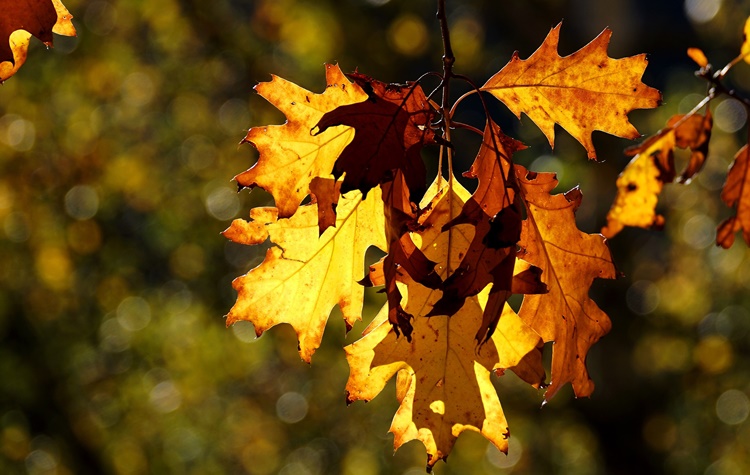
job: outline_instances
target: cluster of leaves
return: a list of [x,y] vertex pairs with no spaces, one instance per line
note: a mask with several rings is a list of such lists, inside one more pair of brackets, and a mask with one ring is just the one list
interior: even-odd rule
[[[258,163],[235,178],[241,187],[261,187],[273,195],[276,207],[251,209],[249,221],[237,218],[223,234],[233,242],[250,245],[272,242],[263,263],[233,282],[239,297],[227,316],[228,326],[243,319],[252,322],[259,336],[272,326],[288,322],[297,334],[301,359],[308,362],[318,347],[331,309],[339,304],[348,329],[361,317],[365,286],[382,286],[388,301],[357,341],[345,348],[351,371],[346,388],[348,402],[373,399],[395,375],[399,407],[391,426],[395,447],[417,438],[427,447],[427,469],[446,457],[463,430],[477,430],[504,452],[510,432],[491,378],[510,370],[533,387],[546,387],[545,401],[570,382],[577,397],[589,395],[594,390],[585,363],[589,348],[610,329],[610,320],[587,295],[594,278],[615,278],[616,272],[604,236],[579,231],[574,218],[583,196],[577,187],[562,194],[551,194],[557,183],[555,174],[529,171],[512,160],[523,144],[506,135],[487,113],[484,131],[454,121],[454,112],[464,97],[449,105],[449,83],[463,77],[454,74],[447,23],[439,8],[445,51],[443,72],[440,87],[428,97],[419,80],[401,85],[384,83],[357,72],[345,76],[337,65],[326,65],[326,90],[318,95],[279,77],[257,85],[255,90],[287,116],[286,124],[251,128],[244,140],[259,150]],[[516,114],[526,113],[554,145],[554,124],[559,124],[584,146],[590,159],[597,159],[591,136],[594,129],[632,139],[640,136],[626,116],[631,110],[658,106],[661,93],[640,82],[647,63],[644,54],[617,60],[608,57],[609,29],[574,54],[562,58],[557,51],[561,25],[552,29],[540,48],[525,61],[516,52],[504,68],[470,93],[489,93]],[[451,132],[458,127],[475,131],[483,137],[473,165],[464,175],[479,182],[471,194],[453,178]],[[447,156],[447,178],[439,171],[429,187],[421,150],[428,145],[440,146],[440,171]],[[549,383],[542,365],[541,348],[545,342],[554,342]],[[365,252],[371,245],[387,253],[365,273]],[[517,315],[506,302],[512,294],[524,295]],[[441,105],[431,97],[442,92]]]
[[44,42],[48,47],[52,45],[54,33],[66,36],[76,36],[76,31],[71,21],[73,17],[64,6],[60,0],[28,0],[24,1],[10,0],[0,0],[0,47],[0,84],[16,73],[26,60],[30,39],[32,35]]
[[[607,225],[601,229],[606,237],[613,237],[626,226],[648,228],[652,227],[659,228],[664,225],[664,217],[656,213],[656,205],[665,183],[689,184],[691,180],[705,165],[713,122],[708,103],[723,95],[737,99],[750,113],[750,101],[725,85],[724,78],[735,65],[743,61],[750,63],[750,17],[745,22],[743,41],[739,55],[718,71],[710,64],[705,54],[699,48],[688,48],[688,55],[700,68],[695,75],[706,80],[709,84],[706,96],[688,114],[672,116],[663,129],[637,146],[627,149],[626,153],[635,156],[618,177],[616,198],[607,216]],[[750,244],[750,150],[747,143],[736,153],[721,193],[721,198],[727,206],[734,209],[734,214],[718,225],[716,236],[716,244],[727,249],[734,243],[736,232],[742,231],[745,242]],[[690,149],[691,153],[685,170],[677,177],[674,154],[676,148]],[[750,143],[750,129],[748,129],[748,143]],[[700,113],[705,107],[705,113]]]

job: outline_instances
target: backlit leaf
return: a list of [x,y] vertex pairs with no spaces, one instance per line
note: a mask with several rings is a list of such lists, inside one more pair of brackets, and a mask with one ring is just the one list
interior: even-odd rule
[[523,144],[505,135],[494,122],[488,121],[484,131],[483,140],[476,158],[470,169],[464,176],[479,179],[477,190],[464,205],[459,215],[447,224],[446,228],[465,223],[472,224],[475,228],[474,237],[461,262],[445,282],[441,299],[436,303],[429,315],[451,315],[463,306],[464,299],[477,294],[488,285],[492,284],[489,303],[485,308],[483,323],[475,337],[482,342],[491,336],[506,301],[511,294],[511,288],[515,265],[516,247],[521,231],[521,216],[518,202],[515,180],[511,173],[511,158],[513,153],[524,148]]
[[286,218],[292,215],[303,200],[310,192],[310,182],[316,177],[329,177],[337,158],[354,136],[354,129],[345,126],[333,127],[324,132],[313,135],[311,131],[324,114],[344,104],[350,104],[366,100],[367,96],[358,85],[352,83],[346,78],[337,65],[326,64],[326,90],[321,94],[316,94],[274,75],[271,81],[258,84],[254,90],[286,115],[288,121],[282,125],[274,125],[251,128],[242,142],[251,142],[259,152],[258,162],[248,170],[234,177],[239,185],[246,187],[259,186],[273,195],[280,217]]
[[383,205],[378,187],[364,201],[360,193],[354,192],[342,197],[338,206],[336,227],[329,227],[319,238],[317,204],[301,206],[291,219],[279,219],[276,208],[254,208],[251,213],[252,221],[238,219],[224,232],[225,236],[236,242],[249,245],[260,244],[268,238],[274,245],[268,251],[262,264],[232,283],[238,294],[237,300],[227,316],[227,326],[241,320],[250,320],[259,336],[270,327],[282,323],[289,323],[298,335],[300,356],[307,363],[320,344],[327,319],[334,305],[340,305],[348,329],[361,317],[364,289],[358,282],[363,276],[365,250],[372,245],[385,249]]
[[31,35],[35,36],[48,46],[52,46],[53,40],[52,32],[67,36],[75,36],[76,32],[71,21],[72,17],[60,0],[0,0],[0,82],[7,80],[22,66],[26,59]]
[[[411,341],[398,337],[392,326],[388,324],[385,307],[378,315],[363,338],[346,348],[350,368],[347,395],[349,401],[372,399],[382,390],[388,380],[397,374],[397,396],[401,404],[391,425],[395,448],[413,439],[421,440],[427,448],[429,468],[448,455],[460,433],[465,430],[479,431],[501,450],[506,451],[509,431],[496,391],[490,380],[490,372],[514,368],[520,364],[519,373],[531,384],[538,386],[545,376],[541,366],[540,339],[508,308],[500,319],[497,329],[488,343],[477,348],[475,337],[481,321],[488,290],[466,299],[462,307],[452,316],[423,317],[440,297],[440,291],[427,288],[415,282],[405,274],[400,275],[400,284],[403,289],[406,310],[415,316]],[[453,192],[445,189],[446,181],[442,179],[442,185],[433,184],[425,198],[431,198],[444,189],[441,198],[428,213],[421,239],[421,250],[436,263],[442,275],[460,264],[460,251],[469,247],[471,240],[471,225],[460,225],[441,231],[451,216],[458,214],[469,195],[459,184],[455,184]]]
[[582,233],[576,226],[575,213],[583,197],[577,187],[564,194],[550,195],[551,190],[558,184],[554,174],[529,172],[521,166],[515,165],[521,195],[527,207],[527,219],[523,221],[519,257],[542,269],[542,279],[549,289],[547,294],[525,296],[518,315],[547,342],[554,341],[552,356],[551,379],[545,398],[550,399],[566,383],[571,382],[577,397],[590,395],[595,385],[589,378],[585,362],[589,348],[611,328],[609,317],[589,298],[589,290],[595,278],[614,279],[616,275],[609,249],[603,235]]
[[558,51],[560,23],[548,35],[538,50],[525,60],[521,60],[516,51],[508,64],[486,82],[481,89],[487,91],[500,100],[518,117],[524,112],[537,124],[549,141],[550,145],[554,145],[554,125],[559,124],[586,148],[589,158],[596,159],[596,154],[591,137],[593,131],[598,130],[633,140],[641,135],[628,120],[627,114],[634,109],[653,108],[660,104],[661,96],[657,90],[642,83],[641,78],[648,62],[644,54],[622,59],[612,59],[607,56],[607,49],[612,32],[607,28],[590,43],[571,55],[560,58]]
[[688,164],[678,179],[679,183],[687,183],[704,165],[708,152],[708,147],[712,126],[712,117],[709,110],[705,116],[696,114],[686,118],[682,115],[675,115],[667,122],[667,127],[638,146],[629,148],[627,152],[637,154],[619,176],[616,183],[618,192],[614,202],[607,215],[607,224],[601,231],[604,236],[611,238],[627,226],[646,228],[664,226],[664,217],[656,213],[656,206],[664,184],[672,182],[675,178],[674,147],[692,149]]
[[735,209],[735,215],[728,218],[719,225],[717,232],[717,244],[728,249],[734,242],[736,232],[742,230],[744,241],[750,245],[750,154],[747,144],[739,150],[729,171],[721,195],[722,200],[730,207]]
[[344,125],[353,127],[356,132],[353,140],[342,153],[332,170],[336,179],[345,173],[342,192],[358,189],[365,194],[372,188],[383,182],[392,180],[397,169],[403,173],[413,201],[418,202],[425,190],[425,168],[420,152],[423,146],[434,142],[435,132],[428,127],[435,114],[420,85],[416,83],[401,85],[384,83],[358,73],[348,75],[369,95],[369,100],[338,108],[324,115],[317,125],[319,133],[324,133],[330,127]]

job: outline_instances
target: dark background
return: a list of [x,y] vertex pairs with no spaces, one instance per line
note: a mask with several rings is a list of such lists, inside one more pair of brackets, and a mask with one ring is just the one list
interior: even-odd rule
[[[128,473],[373,474],[423,474],[424,448],[414,441],[393,454],[388,427],[396,406],[392,384],[373,402],[345,407],[343,390],[348,372],[341,346],[358,338],[363,323],[346,336],[336,309],[311,367],[299,361],[292,329],[282,325],[256,340],[250,323],[227,329],[222,318],[236,299],[230,281],[260,263],[265,251],[227,243],[218,233],[253,206],[273,203],[262,191],[237,193],[231,178],[258,158],[251,145],[238,146],[248,127],[283,122],[283,115],[252,92],[252,86],[277,74],[316,92],[323,91],[325,61],[387,81],[404,82],[441,67],[442,48],[433,0],[93,1],[66,0],[79,34],[75,39],[57,37],[51,52],[34,39],[27,64],[0,88],[0,472],[42,474]],[[509,375],[497,383],[512,435],[509,456],[501,455],[479,435],[464,433],[438,474],[530,473],[623,474],[635,473],[738,474],[750,472],[750,374],[750,254],[742,241],[726,252],[713,246],[714,227],[730,212],[718,199],[728,164],[744,140],[745,110],[721,99],[711,104],[717,122],[706,168],[690,186],[667,185],[659,207],[668,219],[664,231],[627,230],[610,241],[622,279],[596,283],[592,295],[613,320],[613,330],[590,352],[589,365],[597,387],[591,399],[575,400],[568,386],[541,410],[542,395]],[[608,26],[614,31],[608,54],[615,58],[648,52],[650,62],[643,81],[663,91],[665,105],[654,111],[635,111],[629,116],[643,134],[655,133],[673,113],[689,111],[707,91],[684,52],[690,46],[701,47],[719,68],[739,53],[744,22],[750,11],[748,1],[447,0],[458,71],[481,85],[518,51],[526,59],[562,19],[560,54],[572,54]],[[506,132],[532,146],[516,158],[531,169],[558,172],[561,192],[580,183],[585,199],[577,217],[582,230],[597,232],[615,193],[614,180],[629,159],[621,151],[632,142],[596,133],[594,140],[603,163],[588,163],[584,149],[559,128],[554,154],[531,120],[518,121],[499,104],[491,112]],[[459,172],[467,168],[477,148],[474,136],[457,133]],[[750,93],[750,65],[741,62],[727,78],[741,93]],[[484,120],[476,98],[461,107],[458,118],[481,126]],[[367,322],[383,300],[372,293],[363,313]]]

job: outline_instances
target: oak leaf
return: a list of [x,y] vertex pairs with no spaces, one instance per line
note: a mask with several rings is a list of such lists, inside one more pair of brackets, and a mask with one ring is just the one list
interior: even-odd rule
[[358,73],[351,73],[350,77],[368,94],[369,100],[339,107],[323,116],[317,124],[319,135],[334,126],[346,125],[355,128],[354,139],[343,151],[333,167],[333,175],[337,178],[345,174],[341,189],[342,193],[357,189],[366,195],[370,189],[384,182],[393,180],[396,170],[400,170],[404,175],[413,202],[419,202],[425,190],[426,170],[419,151],[423,146],[435,142],[435,134],[429,125],[436,115],[419,83],[409,83],[405,85],[387,84]]
[[[388,244],[388,253],[382,261],[383,277],[389,308],[389,320],[397,334],[403,334],[407,339],[411,338],[412,327],[411,323],[412,315],[405,311],[401,305],[401,294],[397,285],[397,272],[404,272],[421,284],[433,289],[442,285],[442,281],[435,269],[436,264],[425,256],[412,239],[410,232],[420,230],[422,226],[415,206],[411,201],[406,180],[401,170],[396,170],[394,179],[381,184],[386,225],[386,236]],[[445,190],[438,190],[435,196],[424,205],[429,208],[441,199]],[[426,215],[422,214],[422,221]]]
[[60,0],[0,0],[0,55],[0,82],[4,81],[16,73],[26,60],[30,39],[32,35],[38,38],[47,46],[52,46],[54,33],[67,36],[76,36],[75,29],[71,21],[72,17]]
[[[492,284],[488,305],[476,338],[480,342],[489,338],[494,330],[506,300],[510,297],[516,258],[516,244],[519,240],[521,229],[520,205],[516,197],[515,177],[511,174],[512,154],[525,148],[523,144],[505,135],[493,121],[489,120],[484,131],[483,140],[476,158],[469,171],[463,174],[468,178],[479,178],[478,188],[466,202],[458,216],[445,225],[444,229],[460,224],[472,224],[475,228],[474,236],[460,264],[446,280],[442,288],[443,294],[428,315],[451,315],[463,306],[464,299],[477,294],[488,285]],[[543,292],[544,286],[540,283],[538,290]]]
[[656,206],[664,184],[672,182],[675,178],[674,148],[691,148],[691,154],[687,166],[678,179],[679,183],[687,183],[704,165],[708,152],[708,146],[713,123],[711,114],[708,110],[705,116],[698,114],[687,117],[683,115],[676,115],[670,118],[665,128],[639,145],[626,150],[626,153],[636,155],[625,168],[616,181],[618,191],[614,202],[607,215],[607,224],[601,231],[604,236],[611,238],[627,226],[646,228],[664,226],[664,217],[656,213]]
[[328,228],[319,238],[317,204],[304,205],[289,219],[279,219],[277,208],[254,208],[251,212],[251,221],[236,219],[224,233],[226,237],[240,244],[255,245],[270,240],[273,245],[268,251],[262,264],[234,281],[233,285],[238,294],[237,300],[227,316],[227,326],[244,319],[253,323],[258,336],[272,326],[282,323],[289,323],[297,333],[301,358],[308,363],[320,343],[327,320],[334,305],[339,304],[348,329],[361,317],[364,289],[358,282],[363,276],[364,258],[366,250],[370,245],[385,249],[383,205],[378,187],[364,201],[361,193],[352,193],[340,199],[335,227]]
[[240,186],[252,188],[258,186],[272,194],[280,217],[286,218],[294,214],[300,204],[310,192],[310,182],[317,177],[329,177],[337,158],[354,137],[354,129],[345,126],[333,127],[326,131],[313,135],[311,131],[324,114],[344,105],[364,101],[369,97],[358,85],[350,82],[341,71],[338,65],[326,64],[326,90],[321,94],[316,94],[274,75],[271,81],[258,84],[254,90],[286,115],[286,124],[250,128],[243,142],[251,142],[259,152],[258,162],[248,170],[234,177]]
[[[507,451],[508,426],[495,389],[490,380],[491,371],[517,370],[523,379],[538,388],[545,377],[541,364],[540,339],[507,306],[491,339],[487,344],[477,347],[475,336],[481,320],[489,289],[465,300],[460,309],[451,316],[423,317],[440,297],[441,292],[416,283],[407,274],[401,273],[399,284],[403,289],[405,310],[415,315],[411,341],[399,337],[387,320],[387,308],[383,308],[360,340],[345,348],[350,368],[350,375],[346,388],[348,401],[370,400],[380,393],[388,380],[397,374],[397,396],[401,404],[391,425],[395,449],[414,438],[422,441],[428,450],[428,470],[438,461],[447,457],[459,434],[466,429],[480,432],[501,450]],[[460,264],[460,252],[470,246],[472,225],[458,225],[443,232],[443,226],[460,211],[469,194],[457,183],[450,192],[444,179],[427,190],[426,200],[442,193],[439,200],[427,213],[424,232],[419,234],[422,251],[435,262],[442,276]]]
[[735,210],[735,215],[728,218],[719,225],[717,231],[717,244],[726,249],[730,248],[734,242],[736,232],[742,230],[744,241],[750,245],[750,152],[746,144],[737,153],[728,173],[722,192],[721,197],[725,204]]
[[534,121],[548,139],[550,145],[554,146],[554,123],[559,124],[583,145],[591,159],[597,159],[591,136],[595,129],[617,136],[632,139],[639,138],[639,133],[628,120],[627,114],[634,109],[652,108],[658,106],[661,100],[659,91],[642,83],[641,78],[648,62],[644,54],[621,59],[612,59],[607,56],[607,50],[612,30],[606,29],[590,43],[571,55],[560,57],[557,51],[561,24],[557,24],[550,32],[538,50],[525,60],[520,60],[518,52],[514,53],[509,63],[487,81],[481,89],[490,93],[505,104],[519,119],[523,112]]
[[551,371],[551,383],[544,397],[548,400],[565,384],[571,381],[576,397],[589,396],[595,387],[588,375],[585,362],[589,348],[611,328],[609,317],[589,298],[589,290],[595,278],[615,278],[616,274],[606,239],[599,234],[587,234],[576,228],[575,213],[583,196],[576,187],[564,194],[550,195],[557,184],[555,174],[529,172],[519,165],[515,165],[521,195],[527,207],[527,216],[522,228],[519,257],[542,269],[542,279],[549,289],[548,293],[540,295],[526,295],[519,311],[520,318],[540,335],[545,342],[554,341]]

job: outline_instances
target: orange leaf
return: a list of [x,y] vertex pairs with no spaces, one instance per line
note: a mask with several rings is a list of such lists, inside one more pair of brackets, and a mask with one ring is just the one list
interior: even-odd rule
[[477,341],[484,341],[490,337],[496,325],[505,302],[511,294],[517,243],[521,233],[521,216],[516,196],[515,178],[511,176],[511,157],[513,153],[524,148],[523,144],[505,135],[494,122],[488,120],[479,152],[469,171],[463,176],[480,179],[477,190],[465,204],[458,216],[447,224],[446,228],[465,223],[475,225],[474,237],[460,264],[444,283],[442,296],[428,315],[451,315],[459,309],[467,297],[475,295],[491,283],[490,304],[486,306],[482,324],[476,336]]
[[730,207],[735,208],[735,215],[727,219],[720,224],[717,231],[717,244],[728,249],[734,243],[736,231],[742,230],[745,242],[750,244],[750,156],[748,145],[744,145],[737,153],[729,171],[721,195],[722,200]]
[[233,285],[238,293],[237,301],[227,316],[227,326],[244,319],[253,323],[258,336],[271,327],[280,323],[289,323],[298,335],[300,356],[308,363],[320,344],[327,319],[334,305],[340,306],[348,328],[361,318],[364,288],[357,282],[362,278],[365,252],[371,244],[385,250],[383,206],[379,188],[371,193],[365,201],[359,193],[343,196],[339,202],[336,226],[329,228],[319,237],[317,204],[302,206],[290,219],[278,219],[278,211],[274,208],[256,208],[251,211],[252,222],[238,219],[223,233],[227,238],[242,244],[260,244],[269,238],[274,245],[268,251],[262,264],[234,281]]
[[537,124],[549,141],[550,145],[554,146],[554,123],[559,124],[586,148],[589,158],[596,159],[596,154],[591,137],[593,130],[599,130],[621,137],[634,139],[640,136],[634,126],[628,121],[627,114],[634,109],[652,108],[658,106],[661,100],[660,92],[642,83],[641,78],[648,62],[644,54],[622,59],[612,59],[607,56],[607,49],[612,32],[607,28],[590,43],[578,51],[566,57],[559,57],[558,50],[560,23],[549,34],[539,49],[526,60],[521,60],[516,51],[508,64],[486,82],[481,89],[489,92],[501,101],[518,117],[524,112]]
[[[480,432],[501,450],[507,450],[508,427],[495,389],[490,379],[492,370],[516,369],[525,380],[538,387],[544,378],[539,349],[541,343],[538,335],[531,331],[507,305],[491,340],[477,349],[475,336],[480,324],[489,289],[465,300],[463,306],[452,316],[423,317],[440,297],[441,292],[420,285],[405,274],[400,274],[399,285],[403,288],[405,310],[415,316],[411,341],[398,337],[388,320],[385,306],[360,340],[345,348],[350,368],[350,375],[346,388],[348,401],[372,400],[393,376],[397,375],[397,395],[400,405],[391,425],[395,449],[414,438],[422,441],[427,448],[429,468],[448,455],[460,433],[466,429]],[[470,196],[459,184],[454,184],[454,191],[448,190],[446,180],[441,185],[435,184],[428,190],[425,199],[440,198],[426,213],[424,232],[419,233],[420,247],[427,257],[435,262],[443,275],[460,264],[460,253],[470,245],[472,229],[470,225],[458,225],[442,232],[443,227]]]
[[0,82],[7,80],[22,66],[26,59],[30,39],[32,35],[38,38],[48,46],[52,46],[53,40],[52,32],[67,36],[75,36],[76,32],[71,22],[72,16],[62,4],[60,0],[0,0],[0,55]]
[[335,127],[314,136],[311,131],[325,113],[344,105],[366,100],[367,96],[358,85],[351,83],[343,74],[337,65],[326,64],[327,87],[323,94],[315,94],[277,76],[273,76],[272,81],[258,84],[254,89],[287,116],[287,123],[280,125],[250,128],[243,142],[251,142],[259,152],[258,162],[248,170],[236,176],[237,183],[245,187],[259,186],[273,195],[280,217],[286,218],[294,214],[300,204],[309,193],[310,182],[316,177],[329,177],[335,161],[354,136],[354,130],[349,127]]
[[692,47],[687,49],[687,54],[699,67],[704,68],[708,65],[708,60],[703,51],[698,48]]
[[588,350],[598,339],[609,331],[611,324],[609,318],[590,298],[588,294],[594,278],[615,278],[615,270],[606,240],[600,234],[585,234],[576,228],[575,213],[583,197],[577,187],[564,194],[551,195],[550,191],[558,184],[554,174],[529,172],[523,167],[515,165],[521,195],[527,206],[527,218],[523,223],[519,256],[542,269],[542,279],[549,289],[548,293],[540,295],[525,295],[518,315],[547,342],[554,341],[551,372],[551,383],[544,398],[549,399],[566,383],[571,382],[576,396],[589,396],[595,385],[589,378],[585,363]]
[[712,124],[711,114],[708,110],[705,116],[698,114],[686,118],[682,115],[675,115],[667,122],[667,127],[638,146],[629,148],[626,152],[637,154],[625,168],[616,181],[618,192],[614,202],[607,216],[607,225],[600,231],[609,239],[618,233],[626,226],[648,228],[652,227],[659,228],[664,225],[664,218],[656,213],[656,205],[664,184],[673,181],[675,176],[674,151],[675,147],[690,148],[692,152],[687,167],[678,179],[679,183],[687,183],[702,168],[707,156]]

